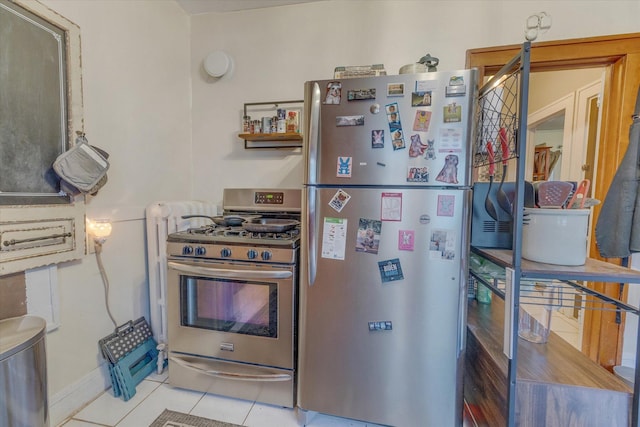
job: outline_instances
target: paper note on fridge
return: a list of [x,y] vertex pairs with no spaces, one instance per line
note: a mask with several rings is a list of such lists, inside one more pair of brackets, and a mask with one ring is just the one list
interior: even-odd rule
[[322,237],[322,246],[321,257],[325,258],[343,260],[345,259],[345,253],[347,229],[347,219],[339,218],[325,217],[324,221]]

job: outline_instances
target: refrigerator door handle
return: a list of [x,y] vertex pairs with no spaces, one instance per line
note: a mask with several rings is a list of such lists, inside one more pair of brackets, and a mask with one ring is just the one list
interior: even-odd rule
[[461,278],[459,294],[459,306],[458,308],[459,312],[458,323],[459,321],[458,330],[458,343],[457,356],[458,358],[465,352],[466,348],[467,320],[467,311],[466,307],[468,303],[468,275],[461,272],[461,277],[466,277],[466,285]]
[[309,112],[308,133],[309,137],[308,142],[308,169],[307,184],[317,184],[317,165],[320,130],[319,126],[320,116],[320,103],[321,93],[320,88],[317,82],[314,82],[311,88],[311,94],[309,108],[310,108]]
[[317,189],[314,187],[307,187],[308,209],[306,220],[307,224],[308,241],[308,245],[307,249],[308,253],[308,285],[311,286],[314,284],[316,277],[317,264],[316,225],[316,193]]

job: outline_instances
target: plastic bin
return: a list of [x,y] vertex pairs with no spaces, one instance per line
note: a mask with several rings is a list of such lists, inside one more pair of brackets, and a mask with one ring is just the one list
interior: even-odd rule
[[24,316],[0,320],[0,396],[0,427],[49,427],[49,421],[45,342],[46,323],[44,319],[33,316]]
[[590,209],[559,209],[537,208],[524,208],[525,220],[522,229],[522,258],[538,262],[559,265],[573,266],[584,265],[586,261],[588,240],[588,229]]

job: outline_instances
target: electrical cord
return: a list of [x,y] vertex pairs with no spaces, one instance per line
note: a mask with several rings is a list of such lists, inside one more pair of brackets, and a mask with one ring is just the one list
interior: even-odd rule
[[[105,268],[104,267],[101,256],[103,243],[106,241],[106,238],[98,238],[94,238],[95,248],[95,253],[98,267],[100,272],[104,287],[104,292],[105,306],[108,314],[114,326],[114,330],[118,332],[118,326],[109,306],[109,283]],[[159,375],[163,372],[167,356],[167,345],[163,343],[157,344],[158,355],[156,363],[156,370]]]
[[103,282],[104,288],[105,300],[105,304],[107,312],[113,324],[116,330],[118,326],[113,315],[112,315],[109,304],[109,283],[105,268],[104,267],[101,256],[102,248],[102,243],[96,240],[95,243],[95,253],[98,266]]

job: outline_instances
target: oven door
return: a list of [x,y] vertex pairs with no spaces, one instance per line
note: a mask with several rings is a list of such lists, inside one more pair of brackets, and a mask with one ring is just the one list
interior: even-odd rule
[[295,312],[294,301],[296,269],[294,265],[268,265],[245,263],[235,263],[226,261],[170,259],[168,263],[167,291],[168,341],[169,351],[226,360],[289,369],[294,369],[294,320]]

